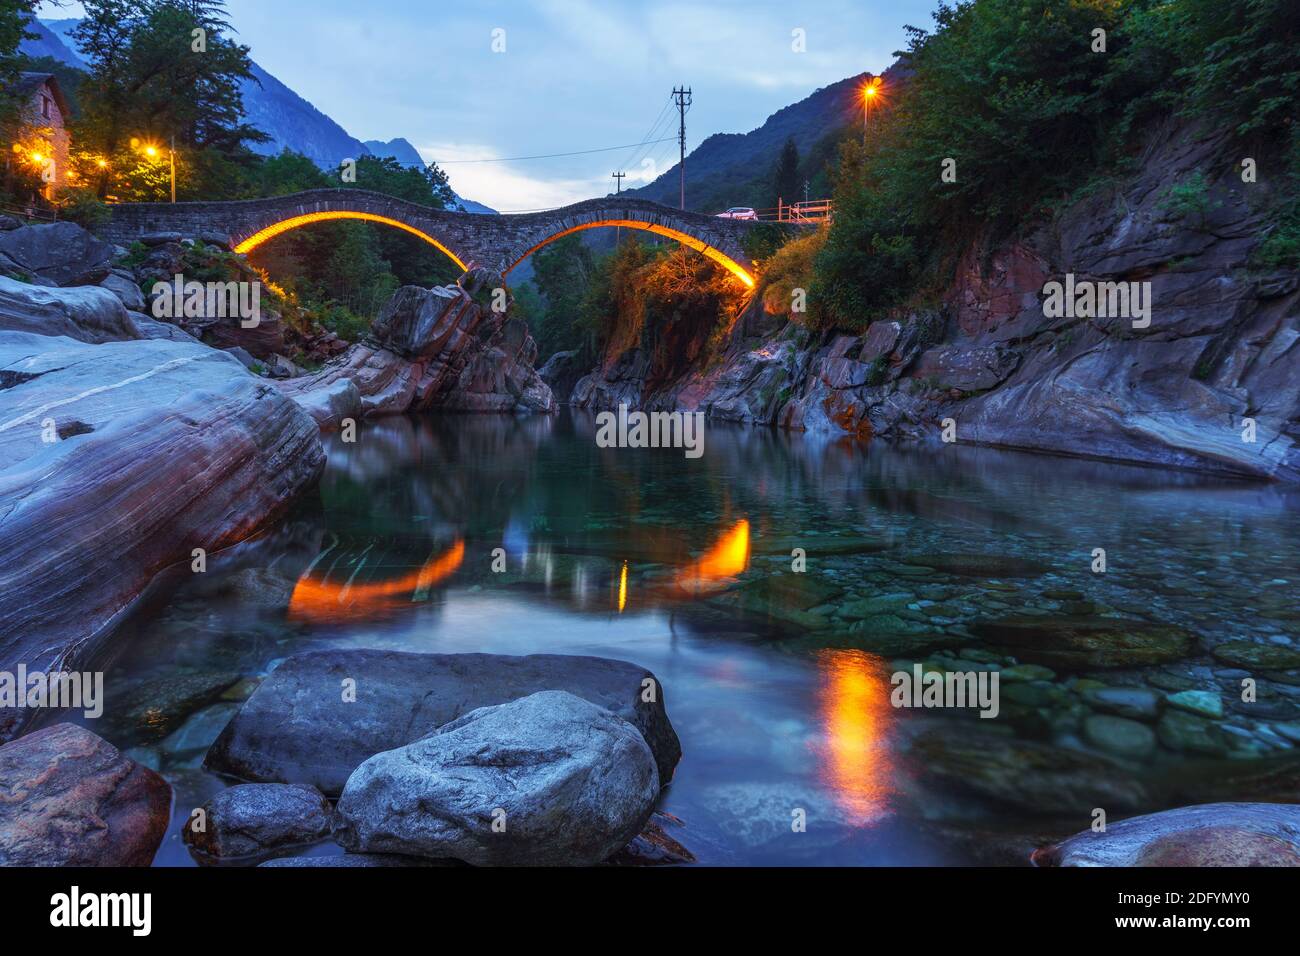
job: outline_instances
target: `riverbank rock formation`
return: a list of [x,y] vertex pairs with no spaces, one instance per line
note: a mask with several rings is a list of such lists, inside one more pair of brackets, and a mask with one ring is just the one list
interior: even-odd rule
[[[1251,267],[1250,253],[1265,234],[1266,184],[1244,186],[1222,135],[1171,122],[1153,133],[1136,174],[1065,208],[1055,218],[991,249],[969,249],[937,306],[883,317],[858,334],[813,333],[794,323],[772,325],[756,300],[736,324],[719,360],[665,385],[647,386],[645,355],[637,348],[606,362],[558,398],[578,406],[701,410],[714,418],[856,437],[938,442],[947,419],[952,420],[955,441],[1196,471],[1240,478],[1300,481],[1300,276]],[[1046,317],[1044,286],[1069,275],[1082,282],[1150,283],[1149,325],[1125,317]],[[1169,201],[1169,186],[1199,178],[1207,184],[1200,211],[1180,212]]]

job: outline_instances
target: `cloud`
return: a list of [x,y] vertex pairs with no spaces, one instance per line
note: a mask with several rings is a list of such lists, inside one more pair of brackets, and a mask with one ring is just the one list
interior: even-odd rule
[[610,179],[596,176],[578,177],[528,173],[515,163],[483,162],[462,162],[466,160],[486,160],[499,158],[501,153],[488,145],[436,142],[416,147],[426,159],[448,163],[444,167],[453,189],[464,198],[475,200],[503,212],[533,210],[562,206],[610,192]]

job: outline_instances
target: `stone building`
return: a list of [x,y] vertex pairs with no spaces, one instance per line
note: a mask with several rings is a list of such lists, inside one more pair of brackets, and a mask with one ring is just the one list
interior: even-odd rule
[[41,193],[49,200],[67,180],[70,135],[66,127],[71,118],[70,109],[57,79],[53,74],[24,72],[19,75],[14,91],[22,98],[18,136],[12,147],[11,162],[31,164],[38,167],[42,184]]

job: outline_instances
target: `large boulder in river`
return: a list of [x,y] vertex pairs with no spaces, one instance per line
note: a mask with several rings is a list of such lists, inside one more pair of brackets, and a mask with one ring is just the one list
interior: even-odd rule
[[633,726],[603,708],[563,691],[545,691],[505,704],[477,709],[407,746],[372,756],[353,772],[339,802],[335,839],[348,850],[456,859],[477,865],[596,865],[627,845],[649,820],[660,785],[655,760],[643,737]]
[[[148,340],[88,345],[64,338],[0,331],[0,549],[0,669],[12,671],[21,662],[32,672],[56,666],[75,668],[94,655],[120,618],[161,570],[191,560],[193,548],[216,551],[240,541],[282,510],[318,476],[325,462],[315,422],[269,384],[249,374],[231,355],[194,343]],[[29,711],[0,708],[0,740],[10,738]]]
[[191,814],[184,829],[184,842],[205,859],[226,859],[255,856],[291,846],[316,842],[329,837],[333,814],[330,804],[317,789],[303,785],[265,784],[246,784],[228,788],[219,792],[201,808],[202,814]]
[[167,828],[172,790],[163,777],[120,754],[113,746],[85,728],[65,723],[47,727],[0,747],[0,866],[149,866]]
[[[680,744],[666,713],[662,686],[650,671],[628,662],[593,657],[553,655],[419,654],[382,650],[320,650],[296,655],[283,662],[257,689],[210,749],[204,766],[245,780],[312,784],[331,797],[340,794],[352,771],[373,754],[402,747],[475,709],[500,704],[546,690],[565,690],[625,718],[642,733],[654,754],[661,780],[667,784],[681,755]],[[355,680],[355,701],[345,692]]]
[[112,245],[97,238],[75,223],[63,221],[50,224],[30,225],[0,233],[0,253],[35,274],[60,286],[95,285],[110,274],[114,251]]
[[494,289],[505,289],[503,279],[481,269],[464,275],[458,284],[428,289],[411,286],[400,288],[382,309],[364,342],[355,344],[319,372],[283,383],[281,387],[293,397],[332,386],[340,379],[351,379],[359,390],[364,414],[374,416],[437,408],[474,412],[553,412],[555,405],[550,389],[533,368],[537,346],[522,321],[508,317],[510,301],[507,295],[504,311],[493,308]]
[[1197,867],[1214,866],[1300,866],[1300,806],[1263,803],[1220,803],[1179,808],[1135,817],[1108,824],[1104,832],[1084,831],[1059,843],[1033,852],[1032,861],[1039,866]]
[[118,296],[106,288],[91,286],[65,289],[31,285],[0,276],[0,331],[28,332],[46,336],[66,336],[83,342],[94,343],[137,339],[142,337]]

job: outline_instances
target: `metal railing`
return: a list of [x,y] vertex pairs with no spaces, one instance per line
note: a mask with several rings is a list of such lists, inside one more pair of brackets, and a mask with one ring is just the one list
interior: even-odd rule
[[833,221],[833,200],[816,200],[790,204],[786,204],[779,200],[776,207],[755,210],[759,221],[786,222],[797,224],[816,224]]
[[25,219],[43,222],[52,222],[57,221],[58,217],[57,209],[45,209],[32,205],[21,206],[4,203],[0,203],[0,214],[14,216]]

